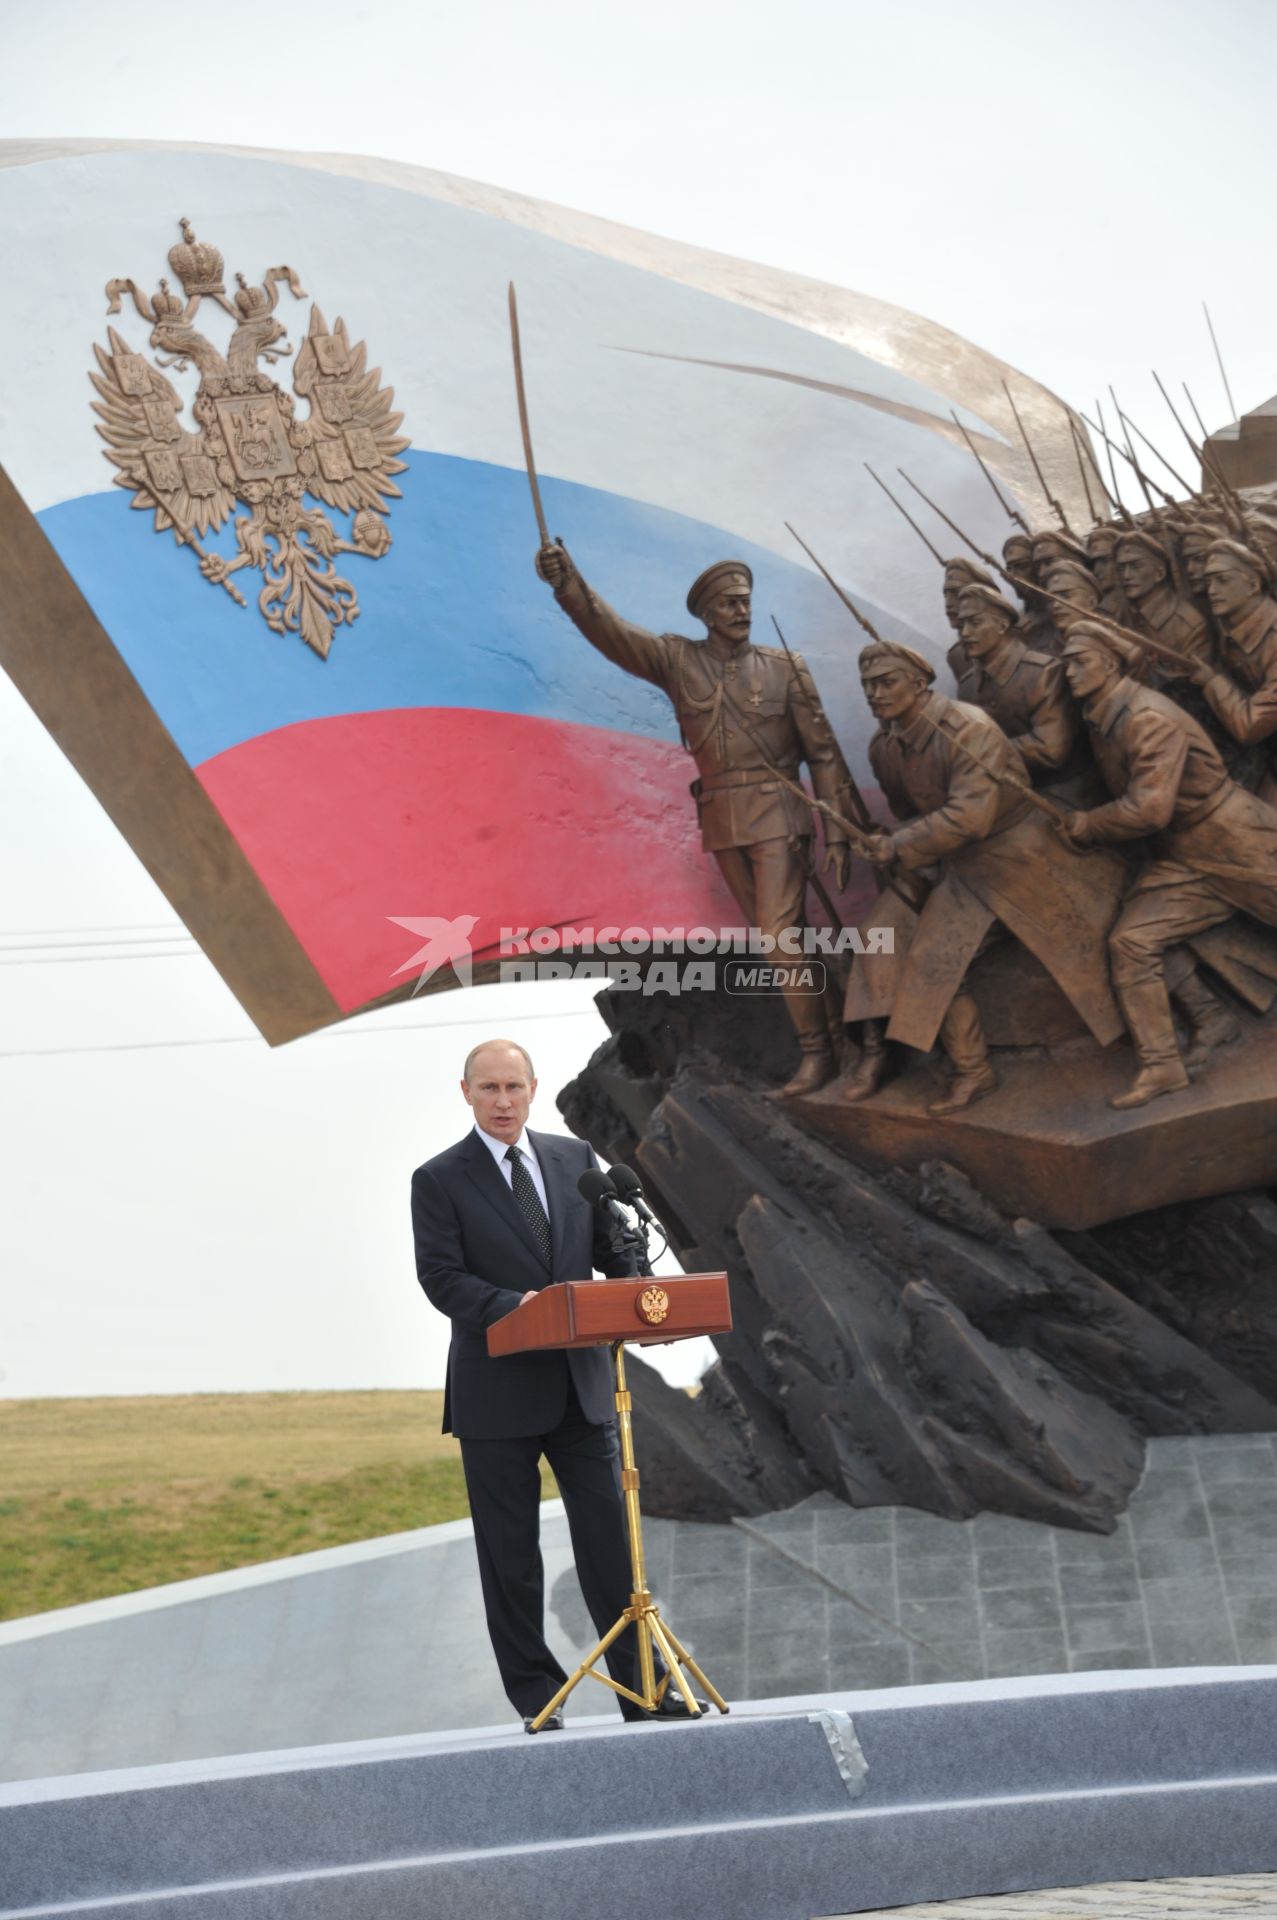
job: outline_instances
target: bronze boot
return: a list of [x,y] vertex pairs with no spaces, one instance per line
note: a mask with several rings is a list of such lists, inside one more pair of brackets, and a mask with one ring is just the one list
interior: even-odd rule
[[809,1036],[804,1035],[801,1041],[801,1058],[797,1072],[785,1085],[773,1091],[769,1097],[779,1100],[788,1100],[813,1094],[825,1085],[837,1072],[837,1063],[832,1044],[827,1035]]
[[1115,993],[1129,1029],[1140,1067],[1134,1080],[1126,1092],[1110,1097],[1109,1105],[1118,1111],[1138,1108],[1161,1096],[1187,1088],[1190,1084],[1176,1041],[1168,994],[1163,980],[1157,979],[1132,985],[1115,984]]
[[840,1077],[836,1090],[838,1100],[844,1104],[854,1104],[873,1096],[888,1075],[888,1055],[881,1024],[877,1021],[865,1021],[861,1030],[861,1053],[857,1065]]
[[954,1069],[954,1077],[946,1094],[929,1104],[928,1111],[932,1116],[941,1117],[961,1111],[997,1088],[997,1078],[990,1064],[978,1012],[973,997],[968,993],[959,991],[951,1003],[940,1031],[941,1043]]
[[1240,1038],[1241,1030],[1239,1023],[1206,986],[1198,973],[1192,972],[1174,989],[1173,997],[1183,1010],[1190,1027],[1190,1045],[1184,1060],[1185,1067],[1191,1072],[1205,1066],[1209,1053],[1215,1049],[1228,1046]]

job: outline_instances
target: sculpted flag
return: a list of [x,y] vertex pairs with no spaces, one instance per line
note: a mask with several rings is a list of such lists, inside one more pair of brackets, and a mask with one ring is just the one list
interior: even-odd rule
[[[0,147],[0,221],[25,272],[11,280],[0,319],[8,388],[0,426],[0,658],[270,1041],[284,1040],[411,988],[427,951],[439,986],[482,975],[507,927],[731,925],[739,916],[698,843],[689,761],[665,697],[596,655],[532,573],[536,541],[515,405],[505,287],[518,284],[531,418],[546,514],[598,591],[652,631],[700,634],[683,607],[687,586],[712,560],[745,558],[754,572],[754,641],[770,642],[772,613],[809,665],[845,754],[862,776],[868,727],[854,670],[859,632],[781,525],[793,521],[880,629],[944,663],[939,568],[863,470],[906,468],[985,548],[999,548],[1009,527],[950,415],[956,416],[1027,518],[1047,518],[1001,390],[1002,365],[938,327],[866,298],[415,168],[201,150],[10,143]],[[1016,395],[1053,489],[1075,508],[1079,489],[1065,413],[1049,394],[1015,374]]]

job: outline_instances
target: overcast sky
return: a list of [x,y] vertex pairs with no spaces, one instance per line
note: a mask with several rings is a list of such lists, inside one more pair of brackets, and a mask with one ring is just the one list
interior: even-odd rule
[[[939,320],[1086,407],[1112,380],[1125,407],[1181,465],[1148,371],[1188,382],[1212,426],[1227,416],[1200,304],[1209,300],[1236,400],[1243,410],[1277,394],[1277,271],[1268,216],[1277,163],[1277,11],[1265,0],[1077,0],[1067,9],[1000,0],[863,5],[860,0],[650,0],[642,9],[583,4],[334,4],[201,16],[43,0],[40,7],[0,3],[0,136],[177,139],[383,155],[471,177],[871,293]],[[463,1129],[455,1065],[484,1032],[515,1027],[539,1055],[541,1122],[559,1125],[552,1098],[603,1035],[584,988],[482,989],[384,1013],[272,1054],[190,942],[140,944],[175,922],[165,902],[14,691],[0,678],[0,1289],[0,1395],[439,1384],[446,1338],[416,1294],[405,1208],[409,1169]],[[33,963],[29,940],[81,930],[139,942],[103,961],[91,945]]]

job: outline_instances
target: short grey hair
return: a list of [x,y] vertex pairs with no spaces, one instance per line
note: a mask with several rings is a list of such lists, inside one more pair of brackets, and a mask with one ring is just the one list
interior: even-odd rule
[[504,1038],[496,1038],[483,1041],[472,1048],[466,1057],[463,1072],[463,1081],[468,1085],[471,1079],[472,1066],[476,1057],[484,1051],[493,1048],[508,1048],[521,1054],[525,1063],[529,1080],[535,1080],[535,1072],[530,1054],[520,1043]]

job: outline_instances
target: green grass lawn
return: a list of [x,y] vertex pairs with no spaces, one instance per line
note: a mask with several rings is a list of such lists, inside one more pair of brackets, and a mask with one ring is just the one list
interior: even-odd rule
[[[79,1400],[0,1401],[0,1620],[461,1517],[468,1513],[458,1447],[438,1432],[442,1397],[437,1391],[218,1395]],[[556,1491],[543,1471],[544,1493]]]

